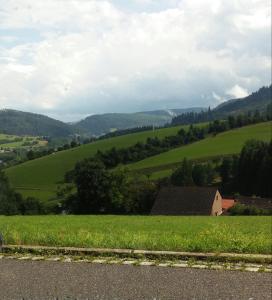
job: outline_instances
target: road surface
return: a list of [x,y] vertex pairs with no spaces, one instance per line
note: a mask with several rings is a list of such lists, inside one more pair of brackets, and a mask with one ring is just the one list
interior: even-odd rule
[[27,299],[95,299],[99,300],[128,299],[150,299],[154,300],[164,299],[168,300],[177,299],[244,299],[250,300],[261,299],[272,299],[272,275],[268,273],[260,273],[233,271],[223,271],[182,268],[175,268],[148,266],[110,265],[105,264],[52,262],[46,261],[22,261],[3,258],[0,262],[0,299],[6,300]]

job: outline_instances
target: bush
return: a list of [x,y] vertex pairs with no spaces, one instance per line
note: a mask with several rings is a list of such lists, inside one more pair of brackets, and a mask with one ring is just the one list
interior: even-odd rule
[[242,204],[237,203],[237,204],[230,208],[228,211],[230,214],[231,215],[271,215],[272,213],[272,211],[263,209],[259,209],[259,208],[253,206],[249,206]]
[[44,206],[42,202],[38,199],[31,197],[27,197],[29,198],[24,199],[21,201],[20,210],[21,214],[26,215],[37,215],[44,214],[45,212]]

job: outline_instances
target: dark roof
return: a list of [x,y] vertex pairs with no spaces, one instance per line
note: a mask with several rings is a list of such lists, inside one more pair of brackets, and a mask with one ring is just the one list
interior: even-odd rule
[[195,187],[179,187],[170,186],[161,189],[158,195],[153,207],[151,211],[151,215],[210,215],[212,208],[217,188]]

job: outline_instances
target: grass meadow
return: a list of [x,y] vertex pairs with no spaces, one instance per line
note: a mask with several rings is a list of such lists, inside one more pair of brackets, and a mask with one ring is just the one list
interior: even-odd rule
[[271,253],[272,244],[271,233],[271,226],[272,218],[252,216],[244,217],[203,217],[135,216],[19,216],[8,217],[0,216],[0,231],[3,235],[6,244],[32,245],[61,246],[112,248],[181,251],[212,252],[261,253],[266,254]]
[[[14,148],[12,149],[19,148],[29,148],[29,146],[24,146],[25,141],[26,142],[29,142],[38,141],[38,145],[37,143],[34,147],[39,147],[46,146],[47,142],[39,139],[38,137],[28,136],[22,136],[24,137],[12,135],[0,134],[0,142],[4,140],[9,142],[4,144],[0,144],[0,148]],[[17,138],[23,139],[20,141],[16,141]]]
[[[64,151],[59,152],[12,167],[5,171],[8,176],[13,187],[25,196],[33,196],[45,201],[55,197],[56,186],[62,183],[65,173],[73,168],[76,162],[88,157],[92,156],[99,150],[103,151],[114,147],[121,148],[130,146],[139,141],[145,141],[148,137],[157,136],[161,138],[171,135],[175,135],[182,126],[151,131],[147,131],[103,140]],[[183,146],[129,165],[130,170],[138,170],[162,166],[173,163],[178,163],[182,161],[184,157],[191,159],[196,159],[238,153],[241,149],[245,141],[253,138],[267,141],[271,139],[271,128],[272,122],[266,122],[237,129],[225,132],[213,137],[209,137],[201,141],[191,144],[187,146]],[[160,178],[170,174],[172,170],[162,171],[152,174],[152,178]]]
[[209,137],[205,139],[186,146],[180,147],[146,159],[130,165],[130,169],[138,169],[151,168],[181,162],[183,158],[192,159],[201,159],[211,157],[227,155],[237,153],[240,151],[246,141],[250,139],[256,139],[266,141],[271,140],[271,136],[272,122],[259,123],[261,124],[252,125],[224,132],[214,137]]
[[[25,196],[32,196],[40,198],[42,200],[46,200],[55,195],[57,184],[63,181],[65,173],[73,168],[76,162],[94,155],[99,150],[103,151],[113,147],[120,148],[128,147],[138,142],[145,142],[148,137],[153,137],[164,138],[164,137],[177,134],[181,127],[188,128],[188,126],[179,126],[175,127],[146,131],[122,136],[98,141],[90,144],[83,145],[79,147],[59,152],[12,167],[6,170],[6,172],[13,186],[21,193]],[[200,124],[199,126],[204,126]]]

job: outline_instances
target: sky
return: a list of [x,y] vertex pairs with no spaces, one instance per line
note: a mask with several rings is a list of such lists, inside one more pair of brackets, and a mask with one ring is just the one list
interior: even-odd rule
[[75,121],[92,114],[114,112],[129,112],[162,109],[215,106],[228,99],[244,97],[261,87],[271,83],[271,9],[269,0],[104,0],[0,0],[0,109],[8,108],[45,114],[64,121]]

